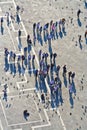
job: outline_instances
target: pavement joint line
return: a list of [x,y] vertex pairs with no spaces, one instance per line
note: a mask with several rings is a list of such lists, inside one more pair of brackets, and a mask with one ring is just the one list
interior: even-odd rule
[[10,16],[9,18],[11,22],[12,29],[15,33],[15,31],[12,21]]
[[[36,101],[34,100],[35,105],[38,112],[38,109]],[[40,113],[38,113],[42,123],[42,121],[43,121]]]
[[31,130],[36,130],[34,129],[39,128],[51,126],[51,121],[50,123],[49,118],[45,109],[44,110],[44,111],[48,124],[40,125],[30,127],[33,129]]
[[[1,106],[3,110],[3,111],[8,128],[10,126],[26,125],[26,124],[31,124],[31,123],[38,123],[38,122],[42,122],[42,117],[41,120],[37,120],[37,121],[30,121],[30,122],[26,122],[26,123],[17,123],[17,124],[15,123],[15,124],[11,124],[12,125],[8,124],[7,118],[6,118],[6,114],[5,113],[3,105],[0,99]],[[15,96],[9,96],[9,97],[13,97],[16,98],[16,97],[19,97],[19,95],[15,95]],[[23,96],[28,94],[23,94]],[[31,95],[33,95],[32,92]],[[35,105],[37,105],[35,104]],[[34,102],[35,103],[35,102]],[[41,117],[41,116],[40,117]]]
[[0,51],[0,54],[4,54],[4,52]]
[[[12,98],[16,98],[20,96],[24,97],[22,96],[27,96],[29,94],[26,93],[21,95],[16,94],[18,95],[9,95],[8,97]],[[31,94],[30,92],[29,95],[33,96],[32,92]]]
[[0,14],[0,19],[1,17],[6,18],[6,16],[1,16]]
[[24,90],[20,89],[20,93],[21,92],[25,91],[24,92],[28,91],[35,90],[35,88],[31,88],[27,89],[22,89]]
[[15,52],[16,50],[17,52],[17,50],[14,43],[12,36],[8,27],[6,26],[9,34],[10,36],[10,38],[13,44]]
[[0,126],[1,130],[5,130],[4,129],[2,125],[1,118],[0,121]]
[[14,126],[25,125],[29,124],[38,123],[43,122],[40,120],[36,120],[38,121],[32,121],[23,123],[19,123],[15,124],[17,123],[12,124],[8,124],[8,127]]
[[[9,125],[7,120],[6,116],[3,105],[2,104],[1,100],[0,99],[1,106],[3,110],[4,115],[7,123],[7,126],[14,126],[27,124],[33,123],[42,122],[42,118],[40,114],[39,115],[41,120],[33,121],[25,123],[21,123],[13,124]],[[38,112],[38,108],[36,102],[34,100],[34,102],[36,106]],[[11,97],[15,97],[15,98],[19,96],[20,95],[15,95],[17,96],[8,96]],[[28,94],[23,94],[23,96],[26,95]],[[32,92],[31,94],[33,95]],[[3,130],[2,128],[1,130]],[[20,130],[19,128],[18,130]],[[15,130],[16,130],[16,129],[15,128]]]
[[5,4],[14,3],[11,1],[7,1],[3,2],[0,2],[0,4]]
[[[9,17],[9,18],[11,22],[12,29],[14,32],[18,32],[19,31],[15,29],[13,24],[12,21],[11,17]],[[23,31],[25,30],[20,30]]]
[[16,83],[18,87],[18,89],[20,89],[20,85],[18,84],[22,84],[27,83],[27,78],[25,74],[24,75],[25,81],[16,82]]
[[18,128],[20,129],[13,129],[16,130],[22,130],[22,128]]
[[[23,49],[21,47],[21,52],[23,56]],[[18,44],[18,37],[16,37],[17,42]]]
[[64,129],[65,130],[66,130],[66,128],[62,118],[60,114],[59,110],[57,110],[58,114],[59,115],[62,126]]
[[[25,71],[26,74],[27,72],[34,72],[35,70],[37,70],[37,69],[27,69]],[[10,71],[6,72],[6,75],[9,75],[10,74]],[[10,64],[15,62],[8,62]],[[1,63],[0,65],[2,65]],[[16,62],[17,63],[17,62]],[[39,69],[38,69],[39,70]]]
[[60,118],[61,123],[63,128],[65,129],[63,130],[66,130],[66,128],[61,116],[59,110],[56,108],[51,108],[48,110],[49,109],[45,110],[45,111],[53,110],[51,111],[56,110],[57,110],[58,115]]
[[8,123],[7,119],[4,108],[1,100],[0,101],[0,102],[2,109],[5,119],[7,125],[8,127]]
[[0,12],[2,12],[1,6],[0,8]]

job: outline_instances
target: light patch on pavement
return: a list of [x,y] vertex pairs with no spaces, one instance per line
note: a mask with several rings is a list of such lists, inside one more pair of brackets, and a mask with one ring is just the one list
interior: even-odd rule
[[0,121],[0,126],[1,130],[4,130],[2,124],[1,119]]

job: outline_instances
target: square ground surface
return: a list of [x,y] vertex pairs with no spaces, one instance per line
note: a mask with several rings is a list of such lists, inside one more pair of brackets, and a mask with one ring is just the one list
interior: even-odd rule
[[[10,103],[11,106],[9,107],[7,107],[7,103],[5,103],[2,99],[2,102],[6,116],[8,123],[9,126],[14,125],[21,124],[26,123],[24,124],[29,123],[37,122],[41,121],[41,118],[39,113],[38,112],[37,105],[35,101],[32,101],[32,95],[31,92],[28,96],[27,94],[25,95],[12,97],[11,95],[11,99],[9,96],[8,99],[8,104]],[[29,112],[29,116],[27,122],[26,121],[26,120],[23,115],[23,111],[26,110]],[[10,116],[11,114],[11,118]]]
[[[58,130],[86,130],[87,126],[87,70],[87,42],[84,37],[84,34],[87,29],[87,0],[47,0],[17,0],[0,0],[0,21],[3,15],[4,21],[3,26],[4,28],[2,36],[0,32],[0,130]],[[57,65],[60,65],[60,73],[59,73],[62,84],[62,105],[60,99],[60,94],[57,98],[59,101],[58,107],[53,109],[51,105],[51,97],[49,89],[49,80],[51,80],[51,75],[48,76],[45,81],[44,85],[47,89],[47,95],[45,95],[46,101],[45,103],[42,103],[41,98],[41,94],[40,85],[42,85],[38,78],[36,83],[34,72],[37,68],[39,70],[38,53],[41,48],[43,53],[47,51],[50,56],[50,53],[57,53],[55,69]],[[45,43],[43,33],[42,34],[42,41],[43,39],[42,45],[36,38],[36,42],[34,45],[33,30],[33,23],[37,23],[39,22],[42,27],[47,23],[53,20],[54,24],[57,20],[58,24],[61,18],[65,18],[66,21],[65,26],[65,31],[66,33],[61,36],[59,32],[59,27],[58,30],[58,36],[51,41],[51,47],[46,41]],[[27,35],[29,34],[32,41],[32,45],[30,49],[29,47],[28,53],[35,56],[35,61],[33,66],[32,61],[30,61],[30,66],[24,66],[24,75],[19,75],[17,67],[17,61],[18,55],[23,55],[24,47],[27,47]],[[11,50],[16,53],[17,57],[16,58],[16,65],[15,63],[16,71],[16,75],[10,73],[10,69],[6,72],[4,71],[5,63],[4,50],[5,46],[9,51]],[[73,83],[75,92],[71,96],[69,92],[69,88],[68,73],[70,71],[75,72],[75,78]],[[21,7],[19,12],[20,16],[20,20],[21,20],[19,24],[17,24],[16,19],[16,6],[18,5]],[[21,41],[22,47],[20,52],[17,44],[19,44],[18,37],[18,30],[21,29],[22,33],[21,37]],[[4,92],[3,93],[4,88],[4,84],[7,84],[8,88],[7,89],[7,102],[3,100]],[[66,79],[63,78],[62,73],[62,67],[66,64],[67,68],[67,72]],[[27,121],[23,118],[23,112],[26,108],[30,114]],[[6,15],[8,11],[11,17],[12,15],[12,19],[10,19],[11,24],[7,27]],[[80,20],[77,19],[77,13],[78,9],[81,9]],[[78,43],[79,35],[83,36],[82,37],[81,44]],[[49,55],[47,61],[50,65],[50,57]],[[53,75],[55,79],[56,74],[54,70]],[[20,64],[22,65],[22,61]],[[1,27],[0,30],[1,33]]]

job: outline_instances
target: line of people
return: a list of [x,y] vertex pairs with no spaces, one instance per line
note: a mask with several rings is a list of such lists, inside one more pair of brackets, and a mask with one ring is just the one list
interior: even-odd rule
[[48,40],[51,39],[53,40],[58,39],[58,35],[62,38],[64,33],[64,35],[66,35],[65,26],[65,20],[66,22],[65,18],[64,18],[60,19],[60,20],[55,22],[52,20],[51,19],[50,23],[47,23],[43,26],[42,27],[40,22],[36,23],[33,24],[33,42],[35,46],[36,40],[41,43],[42,46],[44,41],[46,44]]

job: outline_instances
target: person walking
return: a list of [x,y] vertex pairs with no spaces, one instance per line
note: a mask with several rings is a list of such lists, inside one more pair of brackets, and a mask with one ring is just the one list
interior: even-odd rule
[[77,18],[78,20],[81,13],[81,11],[80,8],[77,12]]
[[63,77],[65,77],[67,72],[66,65],[64,65],[63,68]]

